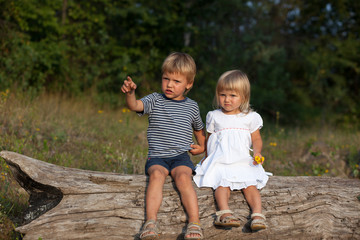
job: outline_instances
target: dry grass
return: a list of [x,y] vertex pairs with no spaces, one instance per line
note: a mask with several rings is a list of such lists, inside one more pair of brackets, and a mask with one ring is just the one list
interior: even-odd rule
[[[67,167],[100,171],[133,174],[143,174],[147,151],[146,133],[147,125],[147,117],[140,118],[126,108],[114,109],[98,105],[90,98],[74,99],[59,95],[43,95],[32,100],[22,95],[16,95],[8,91],[0,92],[0,150],[14,151],[41,160]],[[306,129],[293,129],[276,127],[265,123],[262,133],[264,143],[263,154],[266,159],[264,166],[267,172],[271,172],[275,175],[324,175],[340,177],[359,177],[360,147],[360,133],[356,131],[341,130],[329,127]],[[13,223],[27,205],[27,194],[14,182],[8,167],[2,159],[0,159],[1,182],[0,201],[0,239],[15,239],[20,237],[11,232],[14,227]],[[196,156],[191,158],[196,164],[203,156]]]

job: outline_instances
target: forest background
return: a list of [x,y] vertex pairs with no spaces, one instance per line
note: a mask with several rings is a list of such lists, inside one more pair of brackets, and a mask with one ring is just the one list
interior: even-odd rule
[[[194,86],[188,96],[198,102],[204,121],[207,112],[213,109],[212,105],[217,79],[225,70],[240,69],[247,73],[252,84],[251,105],[264,119],[263,137],[264,143],[265,169],[277,175],[310,175],[359,178],[360,148],[360,80],[360,1],[346,0],[318,0],[314,1],[284,0],[243,1],[239,0],[164,0],[158,1],[136,0],[0,0],[0,150],[14,151],[38,159],[66,167],[133,174],[143,174],[147,151],[146,134],[147,120],[137,116],[126,108],[124,97],[120,90],[123,81],[129,74],[138,85],[137,94],[139,98],[154,91],[161,92],[161,65],[166,56],[173,51],[187,52],[196,60],[197,72]],[[27,205],[28,196],[13,180],[8,165],[0,158],[1,183],[0,188],[0,239],[17,239],[22,237],[12,231],[16,225],[21,224],[21,212]],[[200,157],[192,157],[196,164]]]
[[360,51],[360,2],[349,0],[332,1],[324,0],[311,1],[289,0],[246,1],[232,0],[165,0],[159,1],[125,0],[92,0],[88,1],[62,0],[0,0],[0,90],[14,89],[36,95],[44,91],[76,95],[93,94],[98,101],[109,103],[117,107],[125,104],[119,90],[126,75],[131,75],[139,86],[137,92],[140,97],[152,91],[160,91],[160,70],[163,59],[172,51],[182,51],[194,56],[198,69],[194,89],[189,96],[198,102],[204,116],[212,108],[211,101],[217,79],[225,70],[240,69],[247,73],[252,83],[252,106],[266,118],[292,124],[317,123],[328,123],[359,127],[360,109],[359,93]]

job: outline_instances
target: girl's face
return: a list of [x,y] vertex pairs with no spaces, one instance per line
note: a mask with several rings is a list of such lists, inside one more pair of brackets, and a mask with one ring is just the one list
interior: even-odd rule
[[221,90],[220,92],[219,90],[218,96],[219,104],[224,114],[236,114],[240,113],[240,108],[239,108],[242,103],[242,100],[240,94],[233,90]]
[[183,74],[176,73],[172,73],[164,72],[162,76],[162,90],[166,97],[173,100],[183,100],[184,98],[184,92],[192,87],[192,83],[190,84],[189,84],[185,75]]

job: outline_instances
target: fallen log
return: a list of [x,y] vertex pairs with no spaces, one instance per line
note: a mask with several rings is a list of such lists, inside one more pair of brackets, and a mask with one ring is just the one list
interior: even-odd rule
[[[124,175],[113,173],[90,171],[63,167],[37,160],[14,152],[2,151],[0,155],[10,167],[14,177],[18,182],[29,194],[29,208],[26,212],[23,225],[15,229],[24,235],[24,239],[138,239],[138,233],[145,219],[145,208],[144,203],[147,178],[143,175]],[[323,177],[313,177],[307,176],[293,177],[271,176],[267,185],[261,192],[264,213],[267,218],[268,229],[261,232],[251,233],[248,222],[250,211],[241,191],[232,192],[230,200],[230,207],[242,221],[242,227],[229,229],[218,229],[213,226],[214,216],[216,209],[212,190],[208,188],[195,188],[199,199],[200,216],[206,239],[360,239],[360,180]],[[162,239],[183,239],[187,216],[185,214],[177,191],[169,176],[164,186],[163,201],[158,216],[162,232]]]

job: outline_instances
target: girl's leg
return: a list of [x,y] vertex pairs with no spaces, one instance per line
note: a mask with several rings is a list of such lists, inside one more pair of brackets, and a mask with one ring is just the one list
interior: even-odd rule
[[[246,199],[252,211],[252,213],[260,213],[262,212],[261,197],[259,192],[256,186],[250,186],[245,189],[243,189],[243,192]],[[254,217],[254,219],[261,218],[259,217]]]
[[[189,219],[188,218],[189,223],[191,222],[200,223],[199,216],[199,212],[198,201],[197,196],[192,184],[192,169],[186,166],[179,166],[174,168],[171,172],[171,176],[173,177],[176,186],[180,193],[182,203],[188,215]],[[198,234],[190,234],[190,236],[185,237],[199,237]]]
[[228,203],[230,196],[230,188],[228,187],[223,187],[219,186],[215,191],[215,197],[217,205],[220,211],[221,210],[228,210],[229,208]]
[[[225,210],[230,210],[228,203],[229,201],[230,195],[230,191],[231,193],[230,187],[223,187],[219,186],[215,191],[215,197],[217,205],[220,211]],[[239,224],[239,220],[235,218],[231,218],[226,221],[236,225]],[[229,216],[232,216],[232,213],[225,213],[221,215],[220,216],[220,221]],[[215,225],[219,225],[221,224],[215,223]]]

